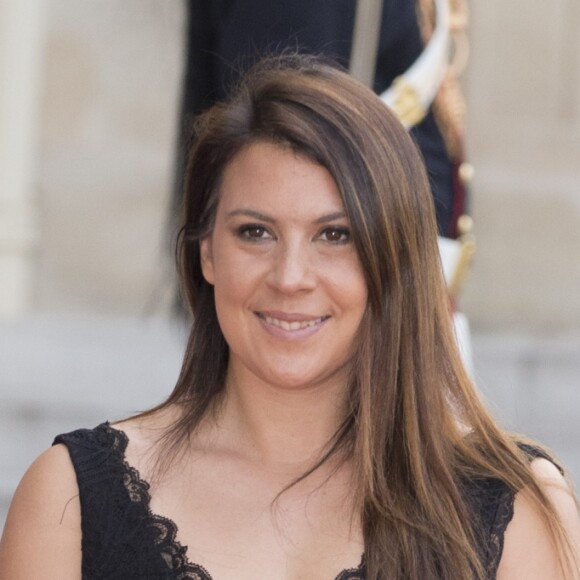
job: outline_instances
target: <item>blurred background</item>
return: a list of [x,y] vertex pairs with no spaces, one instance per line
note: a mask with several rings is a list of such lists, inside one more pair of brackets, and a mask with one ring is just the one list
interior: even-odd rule
[[[169,242],[165,229],[172,185],[184,46],[185,14],[183,3],[176,0],[0,0],[0,526],[17,482],[31,461],[61,432],[122,417],[157,403],[170,392],[179,372],[186,330],[170,316],[174,284]],[[475,168],[471,206],[479,248],[460,303],[471,323],[476,383],[504,426],[536,438],[552,448],[578,482],[580,473],[580,162],[580,3],[576,0],[529,1],[471,0],[471,56],[462,80],[468,107],[468,156]]]

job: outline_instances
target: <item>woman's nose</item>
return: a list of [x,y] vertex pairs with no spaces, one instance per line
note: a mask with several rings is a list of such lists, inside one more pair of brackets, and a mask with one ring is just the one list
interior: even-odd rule
[[311,290],[315,287],[316,281],[316,276],[311,249],[299,243],[281,244],[278,250],[273,257],[273,261],[269,278],[270,284],[280,292],[287,293],[292,293]]

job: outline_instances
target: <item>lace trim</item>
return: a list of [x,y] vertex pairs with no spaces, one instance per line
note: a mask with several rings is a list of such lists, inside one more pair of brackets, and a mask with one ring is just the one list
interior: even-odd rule
[[334,579],[336,580],[366,580],[365,560],[364,553],[362,556],[361,562],[357,568],[353,568],[344,570]]
[[[123,484],[128,493],[131,502],[140,504],[147,513],[147,524],[155,533],[155,545],[159,548],[161,556],[170,570],[176,574],[175,580],[213,580],[211,574],[202,566],[194,563],[190,563],[187,557],[187,546],[183,546],[176,538],[178,530],[177,525],[170,519],[153,513],[150,506],[151,500],[149,483],[142,479],[138,471],[126,462],[125,453],[129,440],[125,433],[112,427],[107,421],[99,426],[106,434],[110,448],[116,455],[119,462],[123,467]],[[360,564],[357,568],[342,570],[334,580],[365,580],[364,553]]]
[[[490,540],[489,558],[487,564],[487,572],[490,579],[495,579],[503,551],[504,547],[505,532],[514,515],[514,504],[516,496],[516,492],[507,487],[496,501],[497,509],[490,531],[489,542]],[[537,458],[543,458],[549,461],[555,465],[562,475],[564,475],[564,471],[546,452],[539,448],[519,441],[517,444],[521,451],[532,461]]]
[[503,551],[505,534],[506,529],[513,517],[514,509],[515,493],[509,488],[498,502],[498,506],[495,518],[490,533],[489,540],[490,544],[489,557],[487,564],[487,571],[489,579],[495,579]]
[[210,574],[201,565],[190,563],[187,558],[187,546],[183,546],[176,538],[178,529],[176,524],[168,518],[153,513],[150,506],[151,498],[149,491],[150,487],[149,483],[141,478],[139,472],[133,467],[128,464],[125,458],[125,452],[129,442],[125,433],[111,427],[109,423],[104,423],[102,426],[111,444],[111,448],[124,468],[123,475],[123,484],[128,493],[131,502],[140,504],[145,510],[147,514],[147,524],[155,533],[154,541],[160,552],[161,556],[169,569],[176,574],[176,580],[213,580]]

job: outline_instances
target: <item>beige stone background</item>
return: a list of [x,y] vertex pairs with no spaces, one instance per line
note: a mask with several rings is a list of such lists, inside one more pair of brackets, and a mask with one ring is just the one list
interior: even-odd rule
[[464,303],[475,330],[556,334],[580,329],[580,34],[580,3],[576,0],[555,0],[548,3],[522,0],[498,1],[472,2],[472,54],[466,81],[470,118],[469,151],[477,172],[473,192],[473,210],[477,225],[479,251]]
[[[180,75],[184,12],[180,0],[0,0],[0,283],[8,287],[16,254],[24,261],[12,309],[5,299],[0,325],[0,523],[11,494],[26,465],[62,431],[121,416],[152,404],[169,392],[178,372],[184,333],[168,321],[172,271],[163,229],[169,196]],[[476,169],[471,200],[479,250],[461,302],[472,326],[476,381],[503,424],[539,438],[554,449],[580,478],[580,420],[580,145],[580,3],[576,0],[471,0],[471,59],[463,80],[469,109],[469,157]],[[23,180],[5,178],[21,161]],[[4,40],[15,26],[19,29],[12,47]],[[16,222],[24,224],[21,237],[11,229]],[[26,20],[19,22],[16,13],[27,6]],[[26,30],[31,38],[25,45],[22,40]]]

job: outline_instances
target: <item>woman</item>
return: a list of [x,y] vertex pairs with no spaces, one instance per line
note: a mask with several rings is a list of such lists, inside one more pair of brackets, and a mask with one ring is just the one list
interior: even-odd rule
[[179,261],[184,289],[195,319],[178,385],[159,407],[121,423],[66,434],[29,469],[15,495],[2,544],[0,577],[58,579],[136,578],[253,579],[533,579],[578,578],[577,551],[580,544],[580,524],[574,498],[558,469],[535,447],[516,442],[496,426],[479,401],[457,355],[438,258],[434,214],[424,167],[411,139],[375,95],[338,70],[304,57],[285,57],[254,68],[228,102],[218,104],[201,118],[189,164]]

